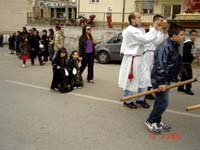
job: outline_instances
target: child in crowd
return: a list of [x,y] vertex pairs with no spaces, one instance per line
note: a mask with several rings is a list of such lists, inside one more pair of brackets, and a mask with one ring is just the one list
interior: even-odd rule
[[21,54],[20,58],[23,62],[22,67],[25,67],[26,63],[26,60],[29,58],[28,53],[30,49],[29,45],[29,41],[27,35],[22,38],[21,50]]
[[83,85],[83,81],[80,71],[80,63],[81,59],[79,55],[78,50],[77,52],[76,50],[72,52],[70,58],[68,62],[68,68],[71,70],[72,74],[72,84],[73,88],[81,88]]
[[67,52],[65,48],[60,48],[57,53],[55,59],[54,58],[52,62],[53,68],[53,78],[50,89],[53,90],[57,89],[62,93],[66,93],[72,91],[73,89],[71,82],[71,73],[67,67]]

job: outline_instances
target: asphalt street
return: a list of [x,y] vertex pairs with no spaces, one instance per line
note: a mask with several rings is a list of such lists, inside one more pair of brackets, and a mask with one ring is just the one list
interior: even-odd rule
[[[163,117],[164,122],[172,126],[172,131],[168,133],[163,133],[158,136],[151,135],[144,124],[151,110],[139,108],[136,110],[131,110],[123,106],[119,99],[122,97],[122,89],[118,88],[117,82],[120,64],[112,64],[102,65],[95,62],[95,84],[85,83],[84,88],[75,90],[67,94],[61,94],[57,92],[53,92],[49,89],[52,78],[52,68],[50,63],[40,67],[37,60],[35,66],[31,66],[29,59],[26,68],[22,68],[22,62],[14,55],[10,55],[7,46],[0,49],[0,150],[199,150],[200,144],[200,110],[186,112],[185,109],[188,106],[200,103],[200,84],[197,82],[193,84],[194,96],[187,95],[176,91],[176,89],[171,90],[170,97],[170,105]],[[82,76],[86,82],[86,70]],[[152,105],[154,101],[147,100]],[[195,69],[195,75],[199,71]]]

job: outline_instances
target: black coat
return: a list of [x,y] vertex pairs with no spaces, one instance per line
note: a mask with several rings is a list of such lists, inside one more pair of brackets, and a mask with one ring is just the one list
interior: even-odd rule
[[170,83],[174,78],[176,78],[180,71],[181,65],[181,57],[178,51],[179,44],[169,39],[167,39],[156,49],[154,61],[154,67],[153,67],[151,75],[152,81],[156,81],[159,85],[166,85]]
[[193,63],[191,62],[195,59],[192,53],[192,49],[194,45],[195,44],[191,41],[188,41],[184,43],[183,50],[183,55],[182,59],[183,63]]

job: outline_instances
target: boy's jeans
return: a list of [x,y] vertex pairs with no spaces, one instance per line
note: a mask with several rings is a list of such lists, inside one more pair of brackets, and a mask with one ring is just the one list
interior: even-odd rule
[[[169,90],[165,90],[167,91],[155,93],[155,101],[152,112],[150,114],[148,119],[147,120],[148,122],[153,123],[160,123],[161,121],[162,114],[164,113],[168,106],[169,100]],[[156,87],[157,89],[157,86]]]

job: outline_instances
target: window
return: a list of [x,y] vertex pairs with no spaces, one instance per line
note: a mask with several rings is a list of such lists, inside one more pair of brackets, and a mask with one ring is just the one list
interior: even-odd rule
[[143,9],[143,14],[153,14],[153,9]]
[[99,3],[99,0],[90,0],[90,3]]
[[178,15],[181,11],[181,5],[164,5],[163,12],[164,17],[167,19],[174,19],[176,15],[177,13]]
[[155,1],[153,0],[143,0],[142,3],[142,10],[143,14],[152,14],[153,12],[154,5]]

